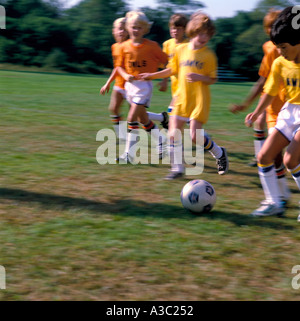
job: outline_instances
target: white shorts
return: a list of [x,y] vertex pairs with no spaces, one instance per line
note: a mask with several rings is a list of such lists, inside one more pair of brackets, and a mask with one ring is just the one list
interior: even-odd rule
[[133,103],[137,105],[142,105],[148,107],[149,107],[152,95],[153,87],[152,81],[144,81],[136,80],[132,82],[126,82],[125,84],[126,96],[127,101],[131,104]]
[[285,103],[278,115],[277,122],[275,128],[279,131],[290,141],[292,141],[292,140],[295,135],[300,129],[300,105],[293,104],[286,102],[288,103]]
[[118,92],[122,95],[125,100],[126,98],[126,93],[125,89],[121,88],[118,86],[114,86],[113,89],[114,90]]

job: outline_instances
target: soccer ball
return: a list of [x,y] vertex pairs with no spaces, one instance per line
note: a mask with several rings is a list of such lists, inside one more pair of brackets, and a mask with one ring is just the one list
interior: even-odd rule
[[212,209],[216,202],[216,192],[211,184],[204,180],[192,180],[185,185],[182,189],[181,194],[181,200],[183,207],[195,213],[207,213]]

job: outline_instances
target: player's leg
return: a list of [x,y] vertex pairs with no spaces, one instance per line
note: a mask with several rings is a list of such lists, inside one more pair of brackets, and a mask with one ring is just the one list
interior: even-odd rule
[[284,210],[282,206],[281,201],[280,192],[274,164],[274,161],[277,155],[289,144],[289,140],[280,132],[276,128],[268,137],[265,142],[260,151],[257,157],[258,163],[258,171],[260,179],[264,192],[266,200],[262,202],[260,207],[251,214],[254,216],[263,216],[276,215],[283,214]]
[[287,149],[284,155],[284,163],[285,165],[291,173],[299,189],[300,189],[300,128],[295,134],[295,135],[293,139]]
[[167,112],[156,113],[150,112],[148,111],[147,113],[150,120],[155,121],[159,121],[162,127],[166,129],[168,129],[169,120],[169,116]]
[[[206,131],[204,134],[204,149],[208,151],[216,160],[217,165],[219,174],[222,175],[226,174],[228,172],[229,166],[226,149],[223,147],[221,147],[207,135]],[[193,143],[197,144],[197,136],[196,138],[197,129],[201,129],[202,127],[202,123],[194,119],[191,119],[190,124],[190,132]]]
[[[286,168],[283,163],[283,151],[279,151],[281,152],[276,156],[274,161],[277,179],[282,201],[283,206],[287,206],[286,205],[289,199],[291,193],[288,186],[286,176]],[[278,96],[272,103],[272,104],[267,107],[266,112],[266,121],[268,129],[268,135],[272,135],[271,134],[275,129],[277,121],[278,115],[283,105],[283,103]]]
[[170,154],[171,170],[169,174],[164,178],[167,180],[172,180],[183,176],[185,167],[184,166],[182,154],[182,131],[186,123],[187,119],[177,116],[171,116],[169,124],[169,131],[168,131],[170,142]]
[[[291,173],[293,178],[295,181],[300,191],[300,128],[295,134],[294,138],[293,139],[287,149],[284,155],[284,161],[285,165]],[[300,212],[298,216],[298,220],[300,223]],[[299,202],[299,208],[300,206],[300,200]]]
[[117,137],[118,138],[122,140],[126,140],[126,129],[125,129],[121,126],[120,125],[121,120],[122,122],[121,111],[121,106],[123,102],[124,98],[124,94],[121,90],[115,90],[114,88],[111,95],[109,109],[111,121],[113,122],[113,126]]
[[164,135],[162,135],[157,126],[149,117],[149,112],[147,112],[146,106],[140,105],[135,105],[137,106],[136,111],[136,117],[138,120],[142,125],[144,130],[153,138],[157,145],[157,152],[159,156],[159,159],[162,159],[166,153],[166,147],[167,137]]
[[283,162],[283,155],[282,150],[276,157],[274,161],[276,174],[279,189],[280,193],[280,196],[283,206],[286,206],[290,198],[291,193],[287,183],[286,174],[286,168]]
[[135,150],[136,150],[135,146],[138,140],[139,130],[139,126],[137,108],[140,107],[133,103],[131,103],[127,118],[128,131],[124,153],[119,157],[118,161],[124,162],[126,162],[124,163],[133,162],[135,154]]
[[266,137],[265,130],[266,118],[266,114],[265,112],[261,114],[255,122],[253,128],[254,148],[254,159],[248,165],[252,167],[257,166],[257,156],[262,146],[265,141]]

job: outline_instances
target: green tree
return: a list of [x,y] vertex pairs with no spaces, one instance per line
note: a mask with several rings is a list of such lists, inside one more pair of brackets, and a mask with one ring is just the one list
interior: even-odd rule
[[267,12],[270,8],[275,8],[282,9],[289,6],[293,6],[296,5],[296,1],[290,0],[261,0],[257,3],[256,8],[256,9],[263,12]]
[[65,12],[66,17],[65,18],[73,32],[74,38],[75,51],[72,59],[80,63],[92,65],[91,62],[97,66],[108,67],[112,67],[111,50],[111,46],[114,42],[112,34],[112,25],[115,19],[124,16],[128,9],[127,4],[121,0],[85,0],[75,7],[70,9]]

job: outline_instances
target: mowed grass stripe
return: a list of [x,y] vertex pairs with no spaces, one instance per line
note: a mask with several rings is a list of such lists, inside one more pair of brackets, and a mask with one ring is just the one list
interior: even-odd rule
[[[100,87],[105,83],[106,77],[85,77],[0,71],[1,98],[0,183],[0,242],[0,264],[7,269],[7,289],[0,292],[0,300],[300,300],[299,292],[293,289],[291,269],[300,262],[297,246],[300,238],[296,221],[299,194],[290,175],[287,180],[294,193],[285,218],[254,219],[248,215],[263,198],[256,169],[246,166],[253,154],[252,130],[245,127],[243,121],[245,114],[233,115],[228,111],[229,103],[242,101],[253,84],[216,84],[211,87],[212,95],[211,117],[205,128],[217,143],[227,148],[230,161],[230,172],[224,178],[217,174],[215,162],[209,154],[205,154],[205,170],[200,177],[189,177],[173,182],[167,182],[162,179],[168,172],[169,165],[139,165],[133,166],[99,165],[96,160],[96,152],[101,143],[96,141],[96,133],[102,128],[112,128],[108,113],[109,95],[99,96]],[[183,209],[180,202],[180,191],[184,184],[194,178],[205,179],[213,185],[217,193],[217,203],[212,213],[195,217]],[[170,101],[170,92],[160,93],[155,86],[150,111],[160,112],[167,109]],[[128,108],[124,102],[122,115],[126,116]]]

